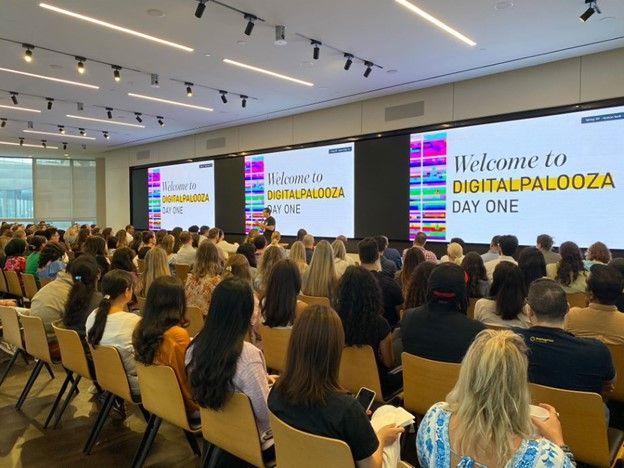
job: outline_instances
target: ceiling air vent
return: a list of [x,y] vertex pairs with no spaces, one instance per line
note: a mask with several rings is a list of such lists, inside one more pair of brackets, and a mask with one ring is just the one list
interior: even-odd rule
[[206,140],[206,149],[210,150],[212,149],[216,149],[225,147],[226,141],[225,137],[219,137],[221,138],[217,138]]
[[385,120],[386,122],[422,116],[424,115],[424,101],[420,101],[416,102],[411,103],[388,107],[385,108]]

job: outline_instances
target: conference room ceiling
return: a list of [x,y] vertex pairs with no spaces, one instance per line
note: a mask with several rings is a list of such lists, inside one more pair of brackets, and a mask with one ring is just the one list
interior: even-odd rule
[[[10,119],[0,131],[0,141],[17,142],[19,137],[36,146],[44,138],[62,154],[61,142],[67,141],[72,154],[84,143],[89,153],[328,107],[352,101],[460,80],[624,46],[624,1],[600,0],[601,14],[595,14],[585,24],[578,19],[585,8],[583,0],[409,0],[477,43],[472,47],[430,23],[393,0],[225,0],[227,4],[266,20],[257,22],[250,37],[243,33],[247,22],[241,14],[209,1],[202,19],[194,17],[197,2],[190,0],[46,0],[51,5],[194,48],[192,53],[96,25],[45,9],[35,0],[1,0],[0,5],[0,37],[18,42],[0,41],[0,67],[99,86],[96,90],[0,71],[0,106],[13,107],[8,91],[18,92],[18,106],[42,111],[30,113],[0,107],[0,118]],[[310,82],[312,87],[224,63],[225,58]],[[67,114],[108,120],[106,107],[113,108],[112,121],[138,125],[134,112],[141,112],[142,128],[68,118]],[[211,112],[136,98],[127,93],[150,96],[215,109]],[[344,51],[376,64],[368,78],[362,77],[366,66],[356,59],[348,71],[344,71]],[[287,45],[274,45],[275,25],[286,25]],[[59,125],[65,126],[66,135],[77,135],[82,127],[93,140],[74,139],[59,134]],[[35,45],[32,63],[25,63],[23,43]],[[85,74],[78,75],[75,56],[87,57]],[[310,39],[322,41],[319,60],[314,60]],[[121,82],[115,82],[110,64],[121,66]],[[151,87],[149,73],[159,74],[159,88]],[[30,119],[34,130],[53,134],[24,133]],[[185,81],[194,83],[192,97],[187,97]],[[14,147],[0,145],[0,154],[10,154]],[[42,97],[55,98],[51,111]],[[249,96],[246,108],[242,108],[240,95]],[[229,91],[225,105],[218,90]],[[70,56],[44,50],[40,47],[63,51]],[[76,102],[84,103],[84,110],[78,111]],[[105,140],[102,131],[108,131],[110,138]],[[156,120],[162,115],[163,127]]]

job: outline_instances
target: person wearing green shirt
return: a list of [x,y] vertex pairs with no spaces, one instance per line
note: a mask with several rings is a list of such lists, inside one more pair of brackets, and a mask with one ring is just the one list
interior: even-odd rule
[[29,240],[28,248],[30,252],[26,260],[25,274],[32,274],[38,282],[37,270],[41,252],[47,242],[46,238],[44,236],[34,235]]

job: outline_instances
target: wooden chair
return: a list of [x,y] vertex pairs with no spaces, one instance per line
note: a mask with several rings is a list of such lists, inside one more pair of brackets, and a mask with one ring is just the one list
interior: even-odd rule
[[178,264],[176,263],[174,267],[175,267],[175,276],[181,280],[183,284],[186,282],[186,279],[190,270],[190,265],[186,264]]
[[340,365],[339,374],[339,384],[350,393],[357,394],[361,387],[366,387],[376,393],[375,401],[384,402],[378,371],[373,350],[369,345],[364,346],[350,346],[343,349]]
[[403,396],[405,409],[422,416],[426,413],[433,404],[446,400],[446,396],[454,387],[459,375],[460,364],[433,361],[403,352],[402,356],[403,378]]
[[608,428],[605,419],[605,410],[603,401],[600,395],[594,393],[565,390],[530,384],[531,393],[534,404],[547,403],[556,408],[561,422],[565,443],[569,446],[577,461],[584,464],[602,467],[614,466],[624,439],[624,432],[612,428]]
[[570,308],[575,307],[579,307],[583,308],[587,307],[588,303],[588,297],[586,293],[581,292],[579,293],[570,293],[566,294],[567,298]]
[[205,317],[200,308],[195,306],[188,306],[186,310],[186,318],[189,323],[187,330],[190,337],[195,337],[203,329],[204,325]]
[[199,433],[201,429],[192,427],[188,419],[182,394],[177,378],[172,368],[167,366],[153,365],[147,366],[136,363],[139,385],[143,406],[151,415],[141,443],[136,453],[132,463],[133,468],[138,468],[142,467],[146,459],[163,420],[182,429],[193,451],[197,456],[201,456],[201,452],[194,435]]
[[259,331],[262,338],[263,351],[265,358],[267,367],[280,373],[285,370],[287,352],[292,328],[272,328],[261,324],[259,327]]
[[24,291],[24,296],[30,301],[38,291],[39,288],[36,281],[35,276],[31,274],[27,274],[23,273],[22,276]]
[[17,311],[14,307],[10,307],[0,306],[0,321],[2,325],[3,335],[3,340],[7,343],[15,347],[15,352],[12,357],[0,378],[0,387],[17,360],[18,356],[22,356],[25,362],[28,363],[23,341],[21,329]]
[[60,320],[52,324],[56,336],[59,344],[62,364],[65,369],[73,374],[74,381],[53,423],[53,428],[57,427],[71,399],[79,392],[78,385],[83,377],[92,381],[96,381],[95,376],[92,372],[82,340],[75,330],[65,328]]
[[0,294],[9,294],[9,291],[7,283],[4,274],[3,270],[0,269]]
[[[45,366],[48,370],[52,378],[55,378],[50,366],[55,363],[52,358],[47,336],[43,322],[40,317],[24,315],[20,315],[20,320],[22,324],[23,328],[25,348],[26,352],[35,359],[36,364],[20,396],[16,405],[16,409],[20,410],[42,368]],[[66,371],[67,375],[55,400],[48,416],[44,424],[44,428],[47,428],[69,384],[73,379],[71,373]]]
[[10,270],[6,271],[5,269],[4,273],[6,280],[9,294],[21,300],[24,296],[18,273],[14,271]]
[[330,301],[327,297],[313,296],[308,296],[300,293],[298,299],[305,303],[309,305],[320,305],[324,306],[331,307],[331,305]]
[[472,319],[474,319],[474,311],[476,303],[478,300],[478,298],[470,298],[469,301],[469,303],[467,311],[467,316]]
[[298,430],[285,423],[272,413],[269,414],[275,443],[277,467],[315,468],[320,467],[345,468],[354,468],[355,464],[350,448],[344,441],[315,435]]
[[200,408],[202,432],[203,437],[212,447],[206,454],[211,467],[222,449],[256,467],[264,467],[261,445],[254,415],[250,400],[246,395],[236,392],[228,399],[224,407],[217,411],[205,408]]
[[616,381],[615,388],[609,395],[609,399],[624,403],[624,345],[613,345],[607,344],[606,346],[609,348],[616,371],[617,378]]

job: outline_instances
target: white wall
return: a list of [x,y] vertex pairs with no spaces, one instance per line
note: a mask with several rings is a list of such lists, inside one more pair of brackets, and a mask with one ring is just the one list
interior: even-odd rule
[[[97,197],[105,202],[106,219],[99,219],[99,223],[118,228],[129,223],[129,166],[262,149],[426,125],[464,119],[624,96],[624,47],[611,51],[569,59],[459,82],[361,101],[316,111],[154,143],[103,153],[106,160],[106,193]],[[390,106],[405,104],[424,100],[424,115],[386,122],[385,109]],[[225,138],[225,145],[213,150],[206,150],[206,140]],[[146,161],[137,161],[137,152],[149,150],[150,158]]]

